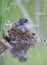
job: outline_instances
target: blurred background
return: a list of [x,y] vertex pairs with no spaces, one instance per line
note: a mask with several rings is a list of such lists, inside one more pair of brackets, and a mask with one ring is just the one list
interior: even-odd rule
[[[47,39],[47,0],[0,0],[0,39],[2,36],[2,32],[4,28],[5,32],[6,33],[10,25],[14,22],[15,22],[21,18],[25,17],[26,18],[28,19],[29,23],[31,23],[31,27],[30,27],[32,30],[32,27],[34,32],[34,29],[36,33],[41,37],[45,39]],[[2,57],[0,55],[0,65],[47,65],[47,43],[45,42],[46,43],[41,43],[37,44],[33,47],[29,49],[26,55],[27,59],[28,58],[27,62],[23,63],[19,62],[18,59],[13,59],[9,52],[7,53]]]

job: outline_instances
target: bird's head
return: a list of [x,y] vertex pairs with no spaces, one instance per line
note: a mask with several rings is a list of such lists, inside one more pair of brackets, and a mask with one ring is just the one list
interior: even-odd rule
[[26,24],[28,20],[25,18],[22,18],[18,21],[22,26],[25,22]]

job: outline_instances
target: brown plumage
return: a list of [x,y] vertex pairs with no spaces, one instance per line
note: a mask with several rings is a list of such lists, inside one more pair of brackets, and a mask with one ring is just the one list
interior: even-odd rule
[[[29,49],[32,45],[35,45],[35,43],[32,41],[35,40],[35,36],[36,36],[35,33],[30,32],[25,26],[21,26],[24,25],[24,24],[21,25],[19,24],[20,22],[17,25],[19,25],[19,27],[18,26],[15,26],[16,24],[14,25],[14,24],[12,25],[11,29],[8,29],[7,34],[5,37],[3,33],[3,38],[4,40],[8,41],[6,42],[6,45],[4,44],[5,42],[2,42],[0,41],[0,44],[4,46],[4,50],[1,53],[3,53],[4,50],[5,50],[12,46],[12,48],[10,50],[11,53],[14,58],[14,56],[18,56],[19,57],[18,55],[19,53],[22,53],[23,50],[24,50],[24,52],[27,52],[28,49]],[[28,21],[25,19],[25,20],[21,20],[23,24],[25,21]],[[22,31],[22,27],[24,31]],[[21,29],[20,29],[21,28]],[[7,44],[8,44],[8,45]],[[9,45],[10,44],[10,45]],[[9,46],[8,45],[9,45]],[[8,46],[8,47],[7,46]],[[6,47],[7,47],[7,48]],[[18,54],[17,54],[18,53]]]

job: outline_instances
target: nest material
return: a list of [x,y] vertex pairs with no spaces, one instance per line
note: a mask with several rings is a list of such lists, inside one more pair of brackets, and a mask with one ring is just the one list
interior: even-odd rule
[[0,40],[0,54],[2,54],[6,49],[6,47],[4,43]]

